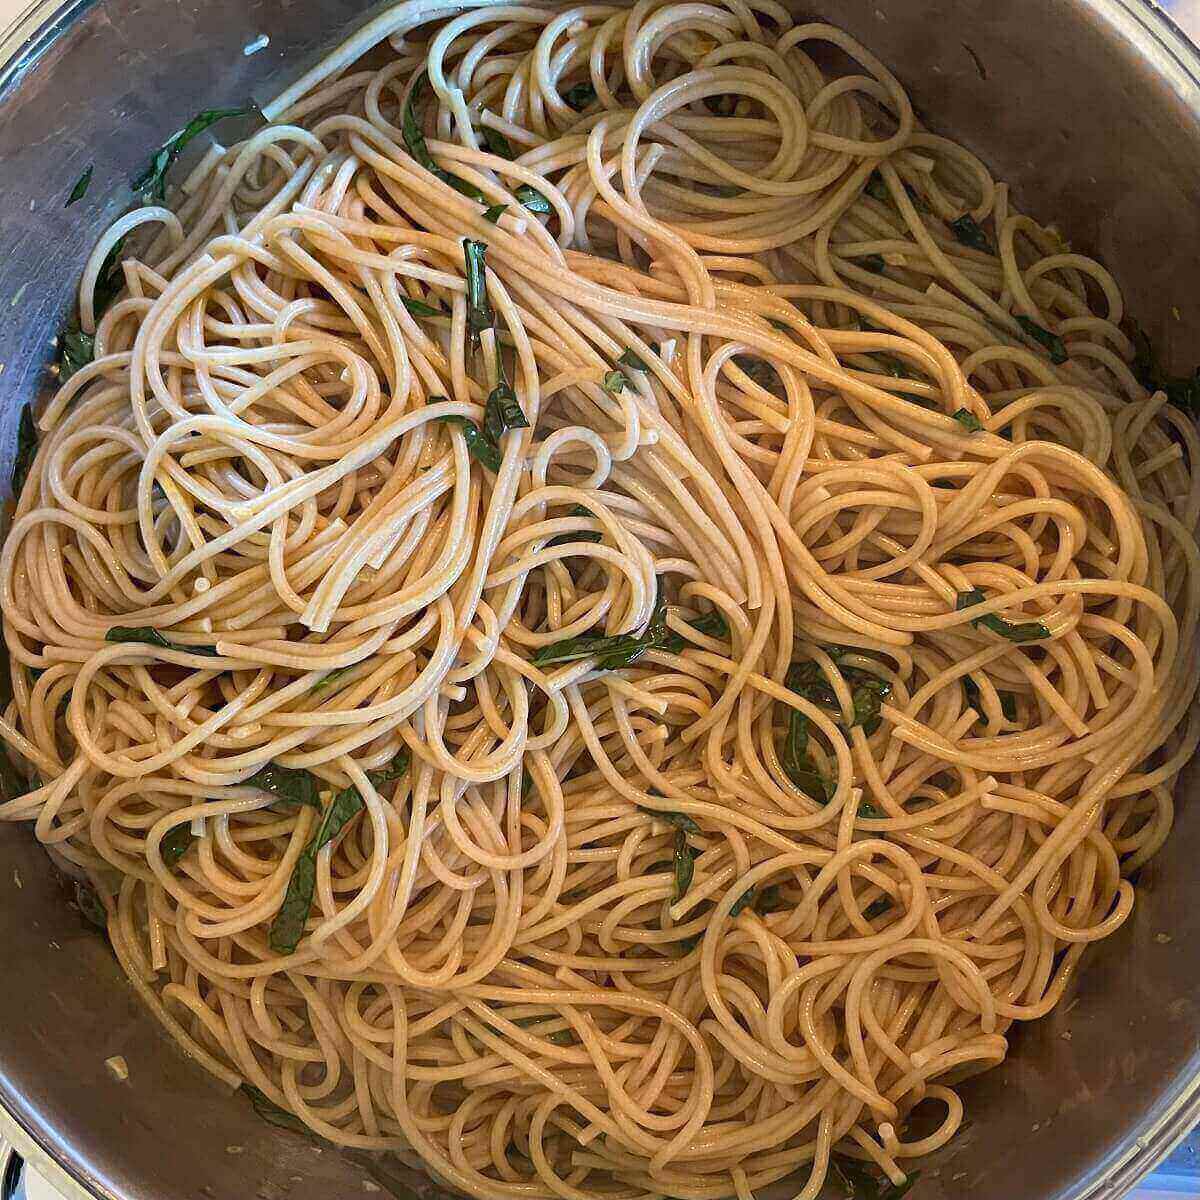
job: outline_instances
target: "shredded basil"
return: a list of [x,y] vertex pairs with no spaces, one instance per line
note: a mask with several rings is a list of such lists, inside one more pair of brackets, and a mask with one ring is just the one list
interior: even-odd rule
[[[728,623],[720,613],[714,610],[686,623],[701,634],[715,638],[727,638],[729,633]],[[662,649],[678,654],[690,644],[680,633],[670,632],[662,645]]]
[[191,119],[184,127],[167,139],[151,158],[144,172],[132,182],[132,189],[141,195],[143,201],[164,200],[166,196],[166,175],[187,145],[198,135],[213,125],[228,118],[248,115],[258,110],[252,105],[244,107],[204,110]]
[[239,1090],[246,1094],[256,1114],[269,1124],[298,1133],[307,1134],[312,1133],[298,1117],[277,1105],[259,1089],[245,1082]]
[[[486,468],[494,473],[500,470],[502,455],[498,448],[474,422],[464,416],[457,414],[450,414],[436,418],[440,422],[457,426],[461,428],[470,455]],[[431,403],[445,399],[445,397],[433,397]]]
[[14,501],[19,500],[38,449],[38,437],[31,407],[27,402],[22,408],[19,420],[17,434],[17,446],[11,476],[11,488]]
[[498,446],[501,438],[510,430],[529,427],[529,423],[521,407],[511,386],[502,379],[488,396],[485,406],[483,433],[493,444]]
[[729,914],[731,918],[737,916],[754,901],[756,889],[752,887],[741,895],[731,908]]
[[695,853],[687,842],[687,833],[680,828],[675,835],[674,850],[675,901],[681,900],[691,885],[694,874]]
[[291,768],[272,763],[268,763],[244,781],[244,785],[257,787],[270,793],[284,804],[297,807],[304,806],[321,809],[318,778],[307,770]]
[[753,902],[754,911],[762,916],[784,909],[787,905],[779,885],[773,884],[760,889]]
[[611,670],[632,665],[647,650],[661,647],[666,639],[665,608],[661,598],[642,634],[625,634],[609,636],[590,634],[569,638],[542,646],[532,656],[532,663],[540,666],[577,661],[595,657],[595,670]]
[[[548,540],[545,548],[566,544],[581,542],[598,543],[604,539],[601,531],[589,530],[560,534]],[[569,512],[568,516],[591,518],[593,513],[585,506],[577,503]]]
[[1051,362],[1057,366],[1068,362],[1068,354],[1065,343],[1059,336],[1040,326],[1024,315],[1019,315],[1015,318],[1023,331],[1032,339],[1039,343],[1048,352]]
[[[1044,623],[1037,621],[1014,623],[1009,622],[993,613],[970,619],[974,626],[986,628],[1011,641],[1019,643],[1050,638],[1050,632]],[[958,595],[956,602],[956,610],[961,611],[986,602],[987,597],[980,589],[974,588]]]
[[765,390],[769,391],[778,392],[782,390],[782,382],[775,368],[769,363],[760,358],[749,355],[739,355],[734,357],[733,362],[753,381]]
[[417,163],[462,195],[486,205],[487,201],[483,192],[475,186],[439,166],[430,153],[417,113],[417,109],[427,81],[427,74],[424,70],[414,79],[402,117],[402,134],[406,149]]
[[665,822],[684,832],[700,834],[701,830],[697,823],[688,815],[680,812],[669,810],[657,810],[637,805],[638,811],[654,818]]
[[617,360],[618,364],[633,370],[643,372],[647,372],[649,368],[645,361],[635,352],[631,349],[627,348]]
[[521,184],[515,190],[514,197],[523,207],[534,214],[543,215],[548,215],[553,211],[551,203],[543,193],[527,184]]
[[414,317],[431,317],[443,315],[443,310],[424,301],[401,295],[401,300],[406,310]]
[[176,865],[185,855],[195,839],[189,823],[185,822],[175,826],[160,840],[160,854],[165,864],[169,867]]
[[948,224],[958,242],[967,247],[987,253],[992,253],[992,246],[984,230],[969,212]]
[[[789,780],[805,794],[820,804],[827,804],[832,795],[832,784],[821,774],[807,749],[809,720],[800,710],[789,707],[786,733],[780,756],[780,763]],[[787,674],[784,686],[810,700],[815,663],[792,664]]]
[[59,339],[59,357],[58,362],[60,383],[65,383],[80,370],[94,360],[94,336],[82,333],[76,326],[71,326],[61,333]]
[[877,899],[868,906],[863,912],[864,917],[868,920],[873,920],[878,917],[889,911],[892,905],[890,898],[885,896]]
[[[971,675],[963,676],[962,682],[967,704],[978,712],[982,714],[982,699],[980,689]],[[998,696],[1003,717],[1010,721],[1015,721],[1017,717],[1016,695],[1007,691],[998,691]]]
[[493,326],[494,314],[487,296],[485,258],[488,244],[477,240],[463,239],[463,244],[467,299],[467,325],[473,338],[478,339],[479,334]]
[[627,380],[623,373],[619,371],[614,370],[606,373],[603,380],[603,389],[610,394],[615,395],[619,394],[626,386]]
[[596,89],[591,82],[583,82],[573,86],[564,93],[562,97],[564,102],[575,111],[580,112],[596,101],[597,97]]
[[870,272],[878,274],[882,273],[885,269],[887,265],[882,255],[878,254],[870,254],[857,260],[857,265]]
[[502,203],[493,205],[486,209],[482,215],[484,220],[492,224],[496,224],[501,216],[507,209],[508,205]]
[[83,198],[91,184],[94,170],[94,164],[90,164],[77,180],[73,186],[63,208],[70,206]]
[[105,633],[105,641],[112,643],[130,643],[147,644],[166,649],[187,653],[209,656],[219,656],[215,646],[194,646],[181,644],[170,641],[159,631],[151,627],[136,627],[114,626]]
[[321,677],[310,689],[311,692],[318,692],[330,686],[339,679],[353,671],[358,664],[353,664],[330,671]]
[[969,432],[974,433],[982,431],[984,427],[981,421],[971,412],[965,408],[961,408],[953,414],[953,418],[958,422]]
[[513,147],[505,135],[500,131],[489,126],[482,126],[481,130],[484,143],[490,151],[498,156],[510,161],[516,157]]
[[864,673],[852,692],[853,709],[854,715],[852,726],[862,726],[868,736],[873,735],[881,725],[881,704],[891,695],[891,685],[887,680]]

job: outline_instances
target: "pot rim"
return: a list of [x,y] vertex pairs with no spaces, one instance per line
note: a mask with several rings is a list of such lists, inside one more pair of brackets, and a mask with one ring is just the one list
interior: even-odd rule
[[[1173,1081],[1174,1093],[1164,1110],[1129,1131],[1128,1143],[1100,1177],[1084,1180],[1078,1189],[1062,1196],[1062,1200],[1118,1200],[1170,1154],[1200,1119],[1200,1068],[1188,1078],[1178,1077]],[[1200,49],[1165,10],[1151,0],[1086,0],[1109,20],[1116,31],[1130,39],[1182,96],[1191,91],[1190,103],[1200,111]],[[0,28],[0,100],[13,88],[70,25],[98,0],[32,0],[7,28]],[[36,1131],[29,1128],[5,1107],[0,1095],[0,1167],[14,1151],[68,1200],[124,1200],[94,1180],[88,1182],[59,1162]]]

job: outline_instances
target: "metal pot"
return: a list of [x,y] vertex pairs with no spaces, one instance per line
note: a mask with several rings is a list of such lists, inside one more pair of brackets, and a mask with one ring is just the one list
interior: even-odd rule
[[[812,8],[845,26],[894,67],[933,126],[965,141],[1016,188],[1021,207],[1057,224],[1076,246],[1103,259],[1123,285],[1131,308],[1182,368],[1200,355],[1200,203],[1200,56],[1163,14],[1142,0],[813,0]],[[8,966],[0,986],[0,1104],[8,1113],[2,1131],[70,1196],[146,1200],[339,1200],[380,1190],[435,1195],[430,1181],[266,1125],[175,1049],[135,999],[104,941],[87,931],[27,828],[0,825],[0,940]],[[48,387],[46,364],[88,248],[129,199],[126,184],[152,148],[198,109],[269,97],[334,37],[366,16],[357,0],[53,0],[36,4],[0,45],[0,426],[10,462],[19,407]],[[1118,1196],[1165,1154],[1200,1114],[1200,877],[1200,807],[1188,801],[1200,780],[1193,771],[1182,783],[1176,832],[1139,881],[1139,901],[1127,926],[1084,958],[1071,998],[1045,1021],[1015,1031],[1013,1054],[1002,1067],[963,1086],[971,1125],[950,1148],[925,1163],[913,1200],[1062,1200]],[[91,161],[95,178],[86,201],[64,209],[71,184]],[[129,1064],[129,1081],[114,1079],[104,1061],[119,1053]]]

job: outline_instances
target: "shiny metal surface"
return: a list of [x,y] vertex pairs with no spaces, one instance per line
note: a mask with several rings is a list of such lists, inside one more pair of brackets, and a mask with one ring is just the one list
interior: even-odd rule
[[[1142,0],[805,0],[804,9],[838,20],[894,67],[934,126],[964,140],[1017,189],[1019,202],[1114,270],[1133,309],[1182,368],[1200,359],[1200,58],[1169,20]],[[0,467],[7,479],[19,406],[45,389],[51,346],[88,247],[129,198],[124,185],[150,149],[198,108],[272,96],[274,87],[367,10],[352,0],[75,0],[37,5],[0,45]],[[105,944],[86,930],[27,828],[0,825],[0,939],[7,968],[0,994],[0,1096],[17,1147],[69,1195],[133,1200],[342,1200],[378,1189],[431,1196],[437,1189],[394,1164],[373,1164],[267,1126],[175,1050],[136,1001]],[[926,1163],[913,1200],[1112,1200],[1166,1153],[1200,1114],[1200,849],[1200,777],[1193,770],[1181,786],[1177,832],[1141,879],[1139,902],[1126,928],[1086,956],[1070,1001],[1046,1021],[1015,1031],[1013,1055],[1003,1067],[964,1086],[971,1126],[951,1148]],[[95,161],[94,183],[86,200],[64,211],[63,200],[85,165]],[[103,1066],[113,1053],[126,1057],[131,1078],[117,1084]],[[262,33],[269,47],[243,54]]]

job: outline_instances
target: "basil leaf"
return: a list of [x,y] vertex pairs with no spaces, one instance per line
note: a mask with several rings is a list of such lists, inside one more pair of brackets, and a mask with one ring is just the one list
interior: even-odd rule
[[185,855],[195,839],[189,823],[182,823],[173,827],[160,841],[160,854],[165,864],[169,867],[176,865]]
[[[698,632],[713,638],[727,638],[729,633],[728,623],[720,613],[714,610],[686,623]],[[679,653],[690,644],[680,633],[670,632],[662,645],[663,649],[673,653]]]
[[618,359],[618,364],[640,372],[647,372],[649,368],[645,361],[636,353],[631,349],[626,349]]
[[[450,414],[434,418],[443,423],[455,425],[461,428],[466,442],[469,454],[486,468],[494,473],[500,471],[502,456],[497,446],[489,440],[476,424],[464,416],[457,414]],[[443,399],[435,397],[430,400]]]
[[38,448],[38,434],[30,405],[26,403],[21,410],[17,433],[17,446],[12,470],[11,483],[13,501],[18,501],[25,485]]
[[991,244],[985,232],[975,219],[970,213],[967,213],[948,224],[957,241],[964,246],[990,254],[993,252]]
[[106,256],[98,273],[93,295],[93,308],[96,319],[100,318],[124,286],[125,282],[124,273],[121,269],[121,256],[126,238],[123,236],[116,241]]
[[166,196],[166,174],[190,141],[214,124],[228,118],[248,115],[258,110],[253,105],[247,107],[203,110],[190,120],[184,127],[167,139],[151,158],[144,172],[131,183],[133,190],[141,195],[143,201],[164,200]]
[[627,380],[623,373],[614,370],[606,373],[604,377],[602,386],[607,393],[614,395],[618,394],[626,387]]
[[675,901],[680,900],[686,893],[691,884],[694,874],[694,853],[687,841],[687,833],[682,829],[678,829],[675,838],[674,849]]
[[463,239],[464,260],[467,298],[467,324],[472,337],[477,340],[481,332],[492,327],[494,320],[494,314],[487,296],[485,268],[486,243],[477,240]]
[[609,636],[588,634],[544,645],[533,653],[531,660],[536,666],[569,662],[595,657],[595,670],[609,670],[629,666],[636,662],[646,650],[661,647],[666,640],[665,607],[660,599],[644,632],[640,635],[626,634]]
[[489,394],[486,401],[483,425],[483,432],[492,443],[498,445],[501,438],[510,430],[529,427],[529,423],[516,397],[514,390],[507,382],[502,380]]
[[[603,535],[600,531],[588,530],[557,535],[546,542],[546,548],[578,542],[598,543],[603,540]],[[577,504],[570,510],[568,516],[591,517],[592,513],[585,505]]]
[[857,260],[857,265],[870,272],[878,274],[882,273],[885,269],[887,265],[882,255],[878,254],[871,254]]
[[754,911],[762,916],[784,909],[788,904],[783,897],[779,885],[770,885],[759,891],[753,902]]
[[1059,336],[1040,326],[1024,315],[1020,315],[1016,317],[1017,322],[1026,334],[1046,349],[1053,364],[1060,365],[1068,362],[1068,354],[1065,343]]
[[410,751],[405,747],[398,751],[391,761],[382,769],[366,772],[368,779],[376,789],[387,783],[396,781],[405,775],[410,768],[411,758]]
[[307,1135],[312,1132],[298,1117],[275,1104],[259,1089],[245,1082],[239,1090],[247,1095],[257,1115],[271,1125]]
[[84,367],[94,361],[94,337],[81,332],[78,327],[71,325],[60,334],[59,341],[58,376],[60,384],[65,383]]
[[887,203],[891,200],[891,193],[886,181],[877,170],[869,176],[864,189],[866,193],[876,200]]
[[306,850],[314,856],[327,844],[333,840],[353,817],[364,810],[365,804],[357,788],[352,786],[337,793],[325,810],[321,821]]
[[338,679],[343,677],[354,669],[357,664],[352,664],[347,666],[333,670],[325,674],[310,688],[310,692],[318,692],[331,685]]
[[887,681],[863,672],[862,679],[852,691],[853,711],[852,727],[861,725],[868,736],[874,735],[881,723],[881,703],[891,695],[891,684]]
[[998,693],[1003,717],[1009,721],[1015,721],[1017,718],[1017,708],[1016,697],[1013,693],[1006,691],[1002,691]]
[[703,832],[695,820],[688,815],[680,812],[669,810],[657,810],[641,806],[636,806],[638,811],[654,818],[665,822],[684,832],[699,834]]
[[[962,682],[967,704],[982,715],[982,702],[980,689],[971,675],[966,675]],[[1006,691],[998,691],[1002,715],[1006,720],[1013,721],[1017,720],[1017,710],[1016,697],[1013,693]]]
[[575,1044],[575,1038],[572,1030],[568,1029],[563,1029],[547,1035],[546,1040],[554,1045],[565,1046]]
[[562,97],[564,103],[579,113],[597,100],[597,91],[590,81],[576,84],[565,92]]
[[277,954],[292,954],[303,937],[315,892],[316,880],[315,856],[309,854],[306,847],[296,862],[282,903],[273,920],[269,931],[268,942],[270,949]]
[[63,207],[68,207],[84,197],[91,183],[94,170],[94,164],[90,164],[74,184]]
[[520,184],[514,192],[514,197],[524,208],[533,213],[541,215],[549,215],[553,211],[551,203],[543,193],[527,184]]
[[507,209],[508,205],[502,203],[493,205],[486,209],[482,215],[484,220],[492,224],[496,224],[501,216]]
[[207,656],[219,656],[215,646],[193,646],[180,644],[170,641],[159,631],[151,627],[136,627],[114,626],[105,633],[105,641],[118,644],[129,643],[145,644],[176,651]]
[[[1019,643],[1050,638],[1050,632],[1044,623],[1037,621],[1013,623],[1007,621],[995,614],[989,614],[972,619],[971,623],[977,627],[983,627],[1015,643]],[[987,598],[981,589],[975,588],[957,595],[956,611],[961,611],[985,602]]]
[[751,887],[741,895],[731,908],[729,914],[731,918],[739,915],[746,907],[752,903],[755,897],[755,888]]
[[736,355],[733,361],[749,378],[765,390],[770,391],[782,391],[782,382],[775,368],[769,363],[760,358],[749,355]]
[[892,906],[890,898],[885,896],[877,899],[868,906],[863,912],[864,917],[868,920],[872,920],[880,916],[889,911]]
[[75,902],[80,912],[87,922],[103,931],[107,931],[107,925],[108,915],[106,907],[95,889],[89,882],[77,880],[75,884]]
[[981,421],[971,412],[965,408],[961,408],[953,414],[953,418],[963,426],[968,432],[973,433],[982,431],[984,427]]
[[[805,714],[789,706],[787,730],[780,758],[781,766],[789,780],[804,793],[821,805],[827,804],[832,794],[832,784],[821,775],[807,749],[809,721]],[[807,662],[790,666],[784,685],[811,702],[817,699],[834,698],[823,683],[818,683],[815,677],[820,672],[815,663]]]
[[402,116],[402,135],[406,149],[418,164],[464,196],[486,205],[486,197],[480,189],[439,166],[430,153],[416,110],[427,82],[427,72],[423,69],[414,80]]
[[320,810],[319,783],[316,776],[307,770],[290,768],[272,763],[268,763],[243,782],[243,784],[260,788],[272,794],[280,801],[290,806],[307,806]]
[[510,161],[514,159],[516,155],[510,142],[502,132],[490,126],[481,126],[481,132],[484,143],[490,151],[498,156]]
[[426,302],[406,296],[401,296],[401,301],[408,312],[415,317],[431,317],[443,315],[443,310]]

